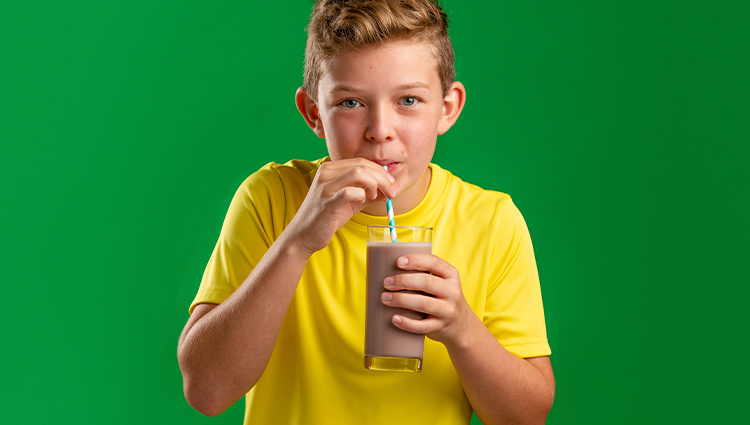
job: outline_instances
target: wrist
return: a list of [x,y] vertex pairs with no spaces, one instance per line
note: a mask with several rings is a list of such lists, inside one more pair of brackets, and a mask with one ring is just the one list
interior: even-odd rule
[[468,350],[476,346],[477,341],[482,339],[489,332],[480,319],[470,310],[466,318],[465,324],[455,335],[451,340],[445,343],[446,347],[449,351],[457,350],[462,351]]
[[307,262],[315,251],[307,249],[299,237],[295,237],[295,232],[283,231],[276,243],[278,243],[284,254],[303,262]]

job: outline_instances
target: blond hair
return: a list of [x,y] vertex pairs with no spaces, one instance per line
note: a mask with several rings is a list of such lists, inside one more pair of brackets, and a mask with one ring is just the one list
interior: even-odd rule
[[405,39],[429,43],[437,60],[437,68],[442,85],[443,95],[447,94],[455,78],[453,47],[448,34],[448,18],[437,0],[317,0],[314,6],[307,29],[308,35],[305,55],[304,86],[309,95],[317,101],[317,90],[326,60],[343,51],[354,50],[382,43],[392,39]]

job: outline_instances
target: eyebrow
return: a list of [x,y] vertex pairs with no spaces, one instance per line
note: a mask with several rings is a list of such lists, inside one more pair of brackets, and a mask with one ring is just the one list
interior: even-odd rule
[[[421,82],[413,82],[411,83],[404,84],[396,87],[395,90],[400,91],[412,89],[419,88],[429,89],[430,87],[427,83]],[[363,91],[356,88],[348,86],[342,85],[334,86],[331,92],[354,92]]]
[[419,88],[429,89],[430,87],[427,83],[421,82],[414,82],[412,83],[406,84],[396,87],[397,90],[406,90],[410,89]]

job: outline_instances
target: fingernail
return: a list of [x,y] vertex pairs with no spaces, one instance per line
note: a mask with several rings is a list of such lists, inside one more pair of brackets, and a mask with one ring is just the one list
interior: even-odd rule
[[395,280],[393,277],[386,277],[384,281],[384,285],[387,287],[389,287],[393,285]]
[[390,173],[387,173],[387,176],[389,180],[391,183],[395,183],[396,180],[395,179]]
[[402,322],[402,320],[400,316],[393,316],[393,318],[392,320],[394,324],[401,324]]
[[388,301],[392,300],[393,296],[390,292],[384,292],[381,297],[382,300],[387,302]]
[[397,263],[399,266],[403,266],[408,264],[408,258],[404,257],[400,257],[397,261]]

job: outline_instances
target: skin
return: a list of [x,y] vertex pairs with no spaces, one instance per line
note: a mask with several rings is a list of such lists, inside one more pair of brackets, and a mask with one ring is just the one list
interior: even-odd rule
[[[239,289],[222,304],[199,304],[181,334],[178,351],[186,398],[193,407],[207,415],[219,414],[255,386],[269,359],[283,320],[307,260],[315,252],[327,246],[336,231],[360,210],[373,215],[386,215],[384,197],[392,197],[396,214],[411,210],[425,197],[431,177],[428,166],[433,156],[438,135],[445,133],[456,121],[464,105],[466,93],[462,83],[454,82],[447,93],[442,92],[436,61],[425,45],[406,40],[391,40],[382,45],[340,53],[328,61],[318,87],[319,99],[313,99],[300,87],[295,98],[298,109],[314,133],[326,141],[332,161],[322,164],[298,213]],[[395,314],[393,324],[406,331],[421,333],[445,345],[473,409],[484,424],[543,424],[554,400],[554,379],[549,357],[522,359],[507,351],[489,332],[464,299],[458,270],[442,259],[429,253],[400,257],[399,268],[427,273],[394,275],[384,280],[385,289],[421,291],[429,295],[383,292],[382,303],[422,312],[427,318],[418,321]]]

